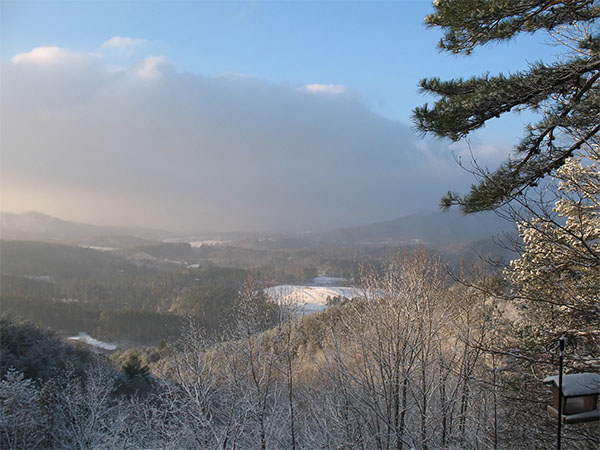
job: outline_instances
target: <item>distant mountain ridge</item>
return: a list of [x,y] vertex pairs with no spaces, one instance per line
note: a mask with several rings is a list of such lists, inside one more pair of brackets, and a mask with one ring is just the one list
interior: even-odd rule
[[[486,238],[503,233],[516,231],[514,225],[492,213],[479,213],[465,216],[456,211],[445,212],[424,211],[390,220],[361,226],[344,228],[318,233],[304,233],[300,235],[265,235],[261,238],[259,233],[253,233],[246,238],[251,245],[269,249],[286,248],[304,248],[316,245],[373,245],[424,244],[437,246],[462,243]],[[6,240],[24,240],[47,241],[115,247],[128,247],[163,241],[185,242],[175,234],[168,231],[129,227],[100,226],[67,221],[37,212],[28,212],[19,214],[2,212],[0,216],[0,238]],[[230,245],[243,247],[245,240],[236,240],[232,233]]]
[[0,238],[6,240],[26,240],[53,241],[69,243],[80,243],[85,240],[97,245],[122,245],[126,243],[130,245],[141,244],[150,240],[161,240],[170,235],[167,231],[128,227],[100,226],[68,221],[34,211],[19,213],[0,212]]
[[316,235],[321,240],[347,244],[351,243],[362,244],[376,244],[421,243],[439,245],[467,242],[509,232],[515,232],[515,225],[490,212],[485,212],[468,215],[463,215],[454,210],[448,212],[434,211],[419,212],[388,221],[380,222],[362,226],[347,228],[342,228]]

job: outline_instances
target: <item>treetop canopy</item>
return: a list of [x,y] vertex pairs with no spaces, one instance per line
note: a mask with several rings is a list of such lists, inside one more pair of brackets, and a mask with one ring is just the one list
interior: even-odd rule
[[486,74],[468,79],[441,81],[438,77],[421,80],[421,91],[440,97],[432,107],[426,104],[414,110],[413,118],[419,131],[455,141],[465,138],[469,133],[483,126],[488,120],[514,110],[530,110],[540,113],[541,119],[536,123],[527,125],[525,135],[505,163],[493,172],[480,170],[478,182],[465,197],[450,191],[441,201],[443,209],[458,204],[464,213],[497,208],[523,192],[527,187],[536,185],[539,180],[561,166],[569,156],[598,136],[600,129],[600,33],[598,25],[600,14],[600,2],[595,0],[438,0],[434,2],[434,12],[425,19],[427,25],[441,27],[445,33],[438,46],[443,50],[456,54],[468,54],[477,46],[508,40],[520,33],[533,33],[541,30],[560,34],[570,48],[569,56],[551,64],[539,62],[530,65],[528,70],[507,75],[501,74],[493,76]]
[[438,26],[444,29],[444,37],[440,40],[439,47],[447,52],[468,54],[477,46],[494,41],[507,40],[522,32],[532,33],[541,30],[551,31],[562,25],[572,26],[576,23],[585,23],[593,21],[600,16],[600,6],[596,0],[436,0],[434,4],[435,12],[427,16],[425,21],[428,26]]

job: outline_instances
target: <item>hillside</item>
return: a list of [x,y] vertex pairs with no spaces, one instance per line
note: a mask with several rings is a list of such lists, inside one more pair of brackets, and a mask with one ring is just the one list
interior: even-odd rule
[[454,210],[447,212],[433,211],[421,212],[405,216],[392,220],[356,227],[339,229],[319,234],[314,237],[318,240],[325,242],[365,244],[416,244],[443,245],[466,242],[489,237],[497,234],[514,231],[514,225],[500,218],[492,213],[480,213],[469,215],[463,215]]
[[150,240],[161,240],[169,236],[168,232],[160,230],[153,230],[141,228],[100,226],[63,220],[58,218],[37,212],[29,212],[17,213],[0,212],[0,234],[3,240],[50,241],[77,244],[85,244],[98,246],[117,247],[140,245]]
[[157,242],[163,242],[167,244],[190,244],[194,247],[220,247],[224,246],[257,250],[300,249],[312,248],[316,246],[343,245],[425,244],[434,246],[461,243],[484,238],[506,232],[514,231],[514,226],[492,213],[480,213],[465,216],[454,210],[449,212],[429,211],[420,212],[390,220],[354,227],[341,228],[319,233],[281,234],[265,233],[201,233],[187,237],[167,231],[130,227],[106,227],[68,221],[36,212],[15,213],[0,213],[0,225],[2,240],[19,240],[50,241],[108,247],[127,248],[153,245]]

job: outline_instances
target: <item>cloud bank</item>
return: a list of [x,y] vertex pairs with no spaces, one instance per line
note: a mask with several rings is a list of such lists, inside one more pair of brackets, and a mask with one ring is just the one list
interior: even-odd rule
[[[1,177],[3,209],[11,210],[33,209],[67,218],[109,224],[125,224],[193,230],[315,230],[392,218],[418,210],[436,208],[440,195],[448,189],[465,187],[465,174],[457,169],[450,153],[439,143],[422,144],[407,125],[382,118],[364,106],[357,94],[342,86],[314,83],[301,86],[268,83],[254,78],[235,75],[212,77],[178,72],[161,57],[152,56],[124,68],[116,68],[97,54],[77,53],[54,47],[40,47],[15,56],[2,65]],[[137,43],[127,38],[113,38],[104,45],[128,47]]]

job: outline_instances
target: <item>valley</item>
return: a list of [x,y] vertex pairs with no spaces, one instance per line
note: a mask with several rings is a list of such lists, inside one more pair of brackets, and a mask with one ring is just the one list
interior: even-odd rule
[[[372,225],[367,233],[363,229],[322,234],[280,235],[237,233],[175,235],[165,231],[99,227],[69,222],[37,213],[13,214],[2,213],[2,241],[0,245],[3,311],[52,329],[67,337],[83,332],[98,340],[117,343],[121,348],[133,345],[154,345],[162,340],[173,341],[178,338],[186,322],[191,318],[210,333],[221,334],[231,327],[230,315],[238,292],[248,276],[255,279],[269,300],[281,305],[294,305],[298,313],[306,314],[321,311],[327,307],[366,294],[358,286],[361,268],[380,265],[391,255],[421,246],[440,253],[452,264],[481,258],[506,258],[507,254],[492,246],[479,241],[461,243],[459,234],[455,243],[442,245],[431,239],[414,216],[383,225]],[[442,226],[456,227],[456,217],[426,213],[423,220],[432,221],[435,216]],[[481,230],[502,230],[502,222],[491,229],[487,218],[480,223]],[[407,237],[420,240],[421,244],[405,243]],[[395,243],[387,243],[395,235]]]

